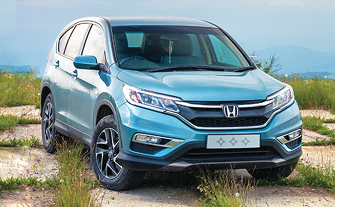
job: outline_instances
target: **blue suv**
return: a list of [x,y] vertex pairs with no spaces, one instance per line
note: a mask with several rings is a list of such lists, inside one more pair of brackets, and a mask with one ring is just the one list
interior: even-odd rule
[[214,24],[206,21],[182,18],[130,16],[114,16],[112,17],[92,17],[75,20],[66,26],[56,39],[48,57],[46,69],[42,80],[41,95],[42,135],[45,149],[50,153],[54,152],[61,135],[75,138],[91,147],[91,160],[97,179],[108,188],[120,190],[136,187],[142,182],[146,171],[183,171],[203,167],[211,169],[239,168],[246,169],[253,177],[274,179],[290,175],[296,165],[301,154],[302,123],[298,107],[291,87],[269,76],[261,71],[230,35]]

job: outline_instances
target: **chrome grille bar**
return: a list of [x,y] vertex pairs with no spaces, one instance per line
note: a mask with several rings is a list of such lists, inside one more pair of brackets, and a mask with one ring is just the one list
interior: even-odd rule
[[[175,101],[176,104],[192,108],[217,108],[221,109],[222,107],[222,105],[210,105],[198,104],[194,104],[186,102],[179,101]],[[240,108],[253,108],[266,106],[273,103],[273,100],[267,100],[265,101],[260,103],[252,104],[245,104],[237,105],[239,109]]]

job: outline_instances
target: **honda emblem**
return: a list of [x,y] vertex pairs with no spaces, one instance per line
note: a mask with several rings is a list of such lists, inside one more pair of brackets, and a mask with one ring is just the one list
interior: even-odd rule
[[227,105],[223,107],[223,110],[225,117],[230,118],[236,118],[238,115],[238,107],[235,105]]

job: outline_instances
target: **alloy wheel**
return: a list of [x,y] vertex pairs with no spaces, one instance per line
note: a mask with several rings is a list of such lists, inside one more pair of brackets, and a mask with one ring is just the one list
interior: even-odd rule
[[99,135],[96,144],[95,151],[96,161],[97,159],[96,165],[97,163],[98,168],[105,177],[109,179],[113,179],[117,177],[121,171],[122,167],[118,164],[117,159],[117,158],[119,151],[119,139],[118,134],[116,130],[111,128],[105,128]]
[[53,135],[53,128],[54,120],[53,107],[51,103],[50,102],[46,104],[44,112],[44,129],[45,135],[44,140],[45,138],[46,143],[49,143]]

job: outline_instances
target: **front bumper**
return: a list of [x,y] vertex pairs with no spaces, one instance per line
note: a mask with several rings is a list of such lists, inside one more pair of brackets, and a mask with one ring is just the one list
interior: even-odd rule
[[[206,166],[215,169],[224,169],[230,167],[234,169],[272,168],[289,164],[297,161],[302,153],[300,142],[295,148],[289,148],[285,145],[281,144],[276,138],[302,127],[299,110],[296,101],[293,104],[276,115],[266,127],[258,129],[226,130],[208,131],[194,129],[188,126],[176,117],[131,105],[127,103],[122,105],[119,109],[120,118],[119,122],[120,126],[121,146],[118,157],[119,164],[128,169],[137,170],[183,171],[192,169],[196,167]],[[213,150],[206,150],[206,137],[211,134],[260,134],[261,139],[260,144],[260,148],[256,149]],[[176,147],[172,148],[166,148],[143,151],[136,149],[131,142],[132,137],[137,133],[142,133],[185,140],[184,142]]]

